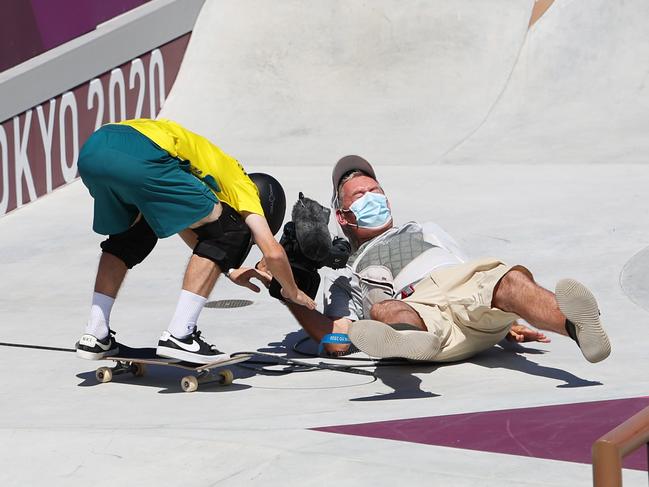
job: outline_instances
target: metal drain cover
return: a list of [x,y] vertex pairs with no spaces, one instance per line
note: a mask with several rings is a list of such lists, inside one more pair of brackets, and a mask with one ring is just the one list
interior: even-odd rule
[[207,302],[205,305],[206,308],[216,308],[220,309],[237,308],[253,305],[253,301],[249,300],[239,299],[227,299],[225,300],[220,300]]
[[634,254],[624,266],[621,272],[619,280],[622,289],[628,298],[637,305],[647,311],[649,311],[649,246]]

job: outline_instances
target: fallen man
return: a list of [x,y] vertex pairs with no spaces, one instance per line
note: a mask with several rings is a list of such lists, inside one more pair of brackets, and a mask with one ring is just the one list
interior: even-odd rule
[[[530,271],[521,265],[509,265],[495,258],[469,260],[453,238],[435,224],[411,222],[394,228],[389,202],[377,180],[374,168],[359,156],[347,156],[338,161],[333,171],[333,203],[337,221],[351,242],[352,252],[345,267],[327,272],[324,282],[324,312],[286,303],[291,312],[309,335],[331,353],[345,353],[351,343],[372,357],[400,357],[415,360],[445,362],[466,359],[496,344],[508,335],[516,341],[549,341],[545,334],[516,323],[521,318],[540,330],[553,332],[573,338],[588,362],[600,362],[610,354],[610,343],[601,323],[597,303],[593,295],[583,284],[571,279],[559,280],[553,293],[536,284]],[[314,297],[320,281],[317,269],[327,264],[304,258],[303,252],[287,249],[287,231],[282,240],[299,287]],[[271,286],[271,295],[281,297]]]

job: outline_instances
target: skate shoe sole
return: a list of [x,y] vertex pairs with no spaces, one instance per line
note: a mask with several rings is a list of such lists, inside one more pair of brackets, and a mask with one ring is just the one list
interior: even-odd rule
[[102,358],[116,355],[119,353],[119,349],[117,348],[106,351],[98,352],[92,352],[85,350],[80,349],[76,348],[76,355],[80,358],[88,360],[101,360]]
[[420,361],[431,361],[438,354],[441,345],[439,337],[431,333],[420,331],[405,330],[399,331],[381,322],[373,320],[360,320],[349,325],[348,335],[353,344],[360,350],[373,357],[382,358],[403,358]]
[[575,326],[578,344],[585,358],[592,363],[600,362],[609,356],[611,349],[610,341],[601,324],[598,306],[595,298],[585,286],[577,281],[570,279],[563,279],[557,283],[555,293],[560,310]]

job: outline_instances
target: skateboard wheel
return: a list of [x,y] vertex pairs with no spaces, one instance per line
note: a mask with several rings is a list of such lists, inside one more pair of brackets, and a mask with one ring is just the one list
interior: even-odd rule
[[234,377],[232,371],[228,369],[225,369],[219,373],[220,377],[220,384],[224,385],[228,385],[232,384]]
[[136,377],[141,377],[145,375],[145,373],[146,369],[144,364],[136,363],[134,364],[133,365],[134,369],[133,370],[133,375]]
[[193,392],[197,390],[198,388],[198,379],[194,376],[186,376],[182,378],[181,383],[181,387],[184,392]]
[[96,374],[95,374],[98,381],[103,383],[110,382],[112,379],[112,371],[110,368],[106,367],[100,367],[100,368],[96,370]]

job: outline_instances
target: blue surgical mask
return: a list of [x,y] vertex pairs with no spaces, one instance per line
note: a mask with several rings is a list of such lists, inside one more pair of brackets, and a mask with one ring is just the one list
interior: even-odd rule
[[356,225],[360,228],[377,228],[381,227],[390,221],[391,217],[391,213],[388,205],[386,196],[382,194],[370,192],[366,192],[363,196],[355,201],[349,208],[354,214],[357,222]]

